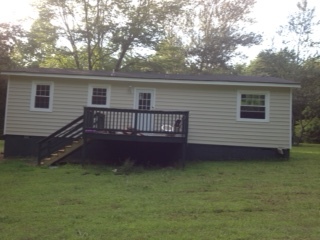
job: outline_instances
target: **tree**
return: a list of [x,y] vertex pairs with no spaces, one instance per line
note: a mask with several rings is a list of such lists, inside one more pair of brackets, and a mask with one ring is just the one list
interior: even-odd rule
[[[45,63],[41,60],[41,66],[50,64],[54,65],[62,63],[69,63],[72,57],[74,64],[74,68],[81,69],[102,69],[119,71],[132,63],[129,61],[139,58],[141,49],[154,49],[159,40],[164,39],[164,29],[167,19],[179,13],[183,1],[163,0],[165,1],[151,0],[140,0],[134,1],[118,0],[39,0],[38,6],[40,14],[38,27],[40,27],[39,32],[51,32],[54,39],[53,45],[55,49],[53,53],[48,49],[42,47]],[[33,30],[34,40],[39,43],[39,36]]]
[[301,67],[296,61],[297,56],[295,52],[286,48],[277,52],[274,50],[270,49],[262,51],[257,55],[256,59],[252,60],[246,70],[248,74],[253,75],[257,75],[277,77],[285,79],[297,80],[297,81],[301,79]]
[[[71,58],[73,62],[71,67],[79,69],[88,69],[90,70],[102,68],[101,63],[114,52],[112,48],[109,48],[110,40],[114,26],[112,20],[114,19],[117,3],[111,0],[107,1],[101,0],[39,0],[38,4],[39,16],[38,21],[42,23],[38,25],[39,32],[50,32],[53,42],[54,51],[42,48],[46,61],[45,65],[70,64]],[[39,44],[39,36],[34,35],[33,40]]]
[[12,56],[14,52],[15,48],[15,46],[19,44],[22,40],[25,34],[25,33],[19,25],[14,25],[6,23],[0,23],[0,70],[7,69],[9,69],[15,66],[15,64],[12,59]]
[[301,89],[299,89],[294,92],[293,105],[293,114],[296,126],[296,134],[298,143],[304,140],[320,142],[320,138],[315,136],[320,136],[320,125],[318,125],[320,122],[320,56],[315,58],[310,58],[303,63],[303,76],[301,79]]
[[315,41],[313,34],[316,28],[320,26],[320,21],[315,18],[315,7],[309,8],[307,0],[302,0],[297,3],[298,11],[290,16],[287,25],[282,27],[280,32],[280,36],[284,37],[284,42],[287,46],[291,46],[294,50],[296,54],[295,62],[300,66],[301,71],[295,71],[295,73],[301,72],[296,78],[301,82],[301,89],[296,90],[294,91],[293,106],[293,116],[296,125],[300,126],[300,130],[298,134],[298,141],[299,143],[305,134],[305,130],[312,122],[315,123],[314,119],[320,116],[317,105],[319,102],[319,57],[316,49],[319,45],[319,41]]
[[[249,46],[260,42],[262,36],[251,33],[245,33],[243,24],[253,22],[247,15],[256,0],[242,0],[235,2],[231,0],[198,0],[194,2],[187,0],[137,0],[133,1],[121,0],[38,0],[39,18],[35,23],[30,34],[30,42],[26,45],[25,52],[19,56],[27,56],[25,66],[66,67],[81,69],[99,69],[120,71],[134,69],[140,66],[144,69],[162,66],[167,68],[171,65],[163,66],[164,62],[152,66],[164,53],[159,53],[151,59],[147,56],[154,51],[164,51],[164,43],[172,36],[184,40],[179,42],[179,51],[173,43],[172,50],[187,53],[181,65],[182,70],[187,63],[192,72],[211,72],[219,68],[223,70],[227,68],[229,59],[238,54],[236,50],[240,46]],[[37,50],[33,57],[29,54],[32,48]],[[49,37],[46,41],[41,35],[47,32]],[[172,67],[162,71],[173,71]]]
[[[320,127],[316,125],[319,123],[320,111],[319,107],[320,99],[320,71],[319,56],[315,48],[320,43],[315,41],[313,37],[314,30],[319,26],[320,21],[315,19],[314,8],[309,8],[307,0],[302,0],[296,4],[299,11],[289,16],[287,25],[281,27],[280,36],[287,48],[282,49],[274,49],[261,52],[254,61],[252,61],[247,69],[249,73],[257,75],[265,75],[294,80],[301,83],[301,88],[293,91],[293,118],[296,129],[293,133],[296,144],[305,139],[311,139],[311,135]],[[320,131],[316,133],[320,135]]]
[[297,81],[301,83],[301,89],[295,89],[293,93],[293,114],[294,124],[296,125],[296,129],[293,134],[295,142],[298,143],[304,140],[317,139],[310,136],[320,134],[320,132],[316,132],[320,127],[316,125],[320,122],[316,119],[320,119],[320,61],[319,57],[311,58],[302,62],[296,62],[297,58],[296,53],[292,50],[284,49],[276,53],[274,50],[267,50],[259,53],[256,59],[252,61],[246,70],[248,74],[278,77]]
[[200,0],[195,2],[195,15],[191,17],[190,22],[192,22],[192,29],[189,33],[190,37],[189,51],[190,65],[198,72],[211,72],[219,68],[225,69],[228,68],[228,63],[231,58],[237,55],[237,48],[241,46],[246,46],[248,47],[260,43],[261,39],[261,36],[251,32],[247,33],[245,30],[245,25],[253,22],[254,21],[246,16],[250,13],[251,8],[254,4],[256,0],[241,0],[237,1],[227,0]]
[[156,48],[156,53],[150,57],[148,62],[152,71],[170,74],[185,73],[188,71],[186,65],[186,52],[182,45],[181,41],[175,37],[172,36],[160,42]]
[[117,61],[114,70],[119,71],[127,65],[133,64],[125,60],[126,53],[130,52],[131,56],[139,56],[141,51],[153,50],[161,40],[165,38],[165,31],[166,23],[175,16],[180,14],[183,1],[179,0],[173,1],[169,0],[165,1],[151,0],[138,0],[120,6],[120,16],[121,22],[117,28],[112,40],[112,41],[117,47]]
[[315,7],[309,8],[307,0],[301,0],[297,5],[298,11],[293,14],[289,16],[288,23],[287,25],[282,26],[278,32],[282,39],[283,44],[287,46],[291,46],[296,54],[296,62],[300,63],[307,59],[312,55],[314,56],[318,54],[315,50],[319,46],[320,42],[315,40],[313,35],[316,29],[320,24],[320,20],[315,19]]
[[17,47],[13,57],[15,62],[24,67],[38,67],[43,66],[44,62],[57,56],[57,51],[58,51],[55,47],[58,41],[57,28],[53,26],[50,22],[41,20],[47,16],[42,16],[43,12],[40,13],[40,18],[35,21],[32,25],[30,31],[26,33],[26,40],[19,43]]

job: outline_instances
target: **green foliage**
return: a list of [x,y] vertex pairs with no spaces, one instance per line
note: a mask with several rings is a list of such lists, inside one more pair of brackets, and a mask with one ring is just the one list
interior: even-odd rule
[[319,42],[314,40],[315,27],[320,25],[320,21],[315,18],[315,8],[308,8],[308,0],[303,0],[297,3],[298,11],[289,17],[288,25],[282,27],[280,34],[284,43],[291,47],[291,51],[288,46],[288,48],[277,50],[273,49],[264,51],[259,54],[255,60],[251,62],[248,68],[249,73],[257,75],[265,75],[294,80],[301,83],[301,88],[293,90],[293,119],[296,126],[294,139],[298,143],[302,141],[317,141],[314,134],[317,134],[318,122],[316,119],[320,118],[320,72],[319,55],[314,55],[314,51],[319,46]]
[[6,23],[0,23],[0,71],[10,69],[16,66],[16,64],[12,59],[12,55],[13,55],[17,45],[19,45],[22,41],[24,37],[25,33],[19,25],[14,25]]
[[191,68],[196,72],[202,72],[211,73],[217,68],[227,69],[230,59],[238,55],[237,49],[241,46],[249,47],[261,43],[261,36],[252,32],[247,32],[243,25],[252,23],[252,19],[249,18],[248,15],[255,2],[254,0],[245,0],[235,1],[229,0],[225,1],[217,0],[208,0],[202,1],[195,1],[194,14],[190,17],[189,21],[192,26],[189,34],[192,39],[188,48],[188,52],[190,59]]
[[57,33],[57,28],[53,26],[50,22],[41,20],[48,17],[44,13],[40,12],[40,18],[34,21],[30,31],[26,34],[27,40],[22,42],[17,45],[17,49],[18,48],[13,56],[13,60],[18,63],[18,65],[25,67],[40,67],[46,59],[54,56],[56,52],[55,46],[56,46],[58,38]]
[[123,61],[127,53],[137,55],[134,49],[138,50],[142,48],[147,49],[152,49],[165,37],[165,27],[167,23],[180,13],[183,1],[164,1],[162,2],[155,0],[146,1],[140,0],[130,4],[126,0],[123,5],[119,6],[119,14],[122,20],[121,24],[117,27],[113,36],[113,42],[117,47],[118,53],[116,58],[117,62],[115,67],[115,71],[119,71],[123,68],[125,64]]
[[250,63],[247,69],[248,74],[252,75],[267,76],[277,77],[286,79],[295,80],[300,80],[302,74],[301,67],[296,61],[297,57],[296,53],[292,50],[286,48],[276,52],[275,50],[271,49],[266,50],[259,53],[255,59]]
[[320,118],[316,117],[310,120],[302,120],[298,122],[300,123],[295,126],[296,136],[300,136],[299,137],[300,142],[319,143],[320,143]]
[[[13,60],[12,57],[18,45],[22,40],[24,36],[24,32],[20,26],[4,23],[0,23],[0,71],[11,69],[17,65]],[[5,112],[6,98],[7,80],[5,76],[0,76],[0,140],[3,137],[4,119]]]
[[[96,69],[99,62],[110,56],[113,50],[109,48],[110,39],[110,35],[114,25],[110,20],[115,16],[114,10],[117,4],[113,5],[106,1],[97,0],[93,1],[81,0],[77,1],[65,0],[67,1],[44,0],[40,0],[36,3],[39,10],[39,19],[35,22],[31,32],[30,39],[39,49],[40,57],[45,58],[45,62],[41,61],[38,66],[50,67],[54,66],[93,70]],[[48,32],[49,38],[42,43],[40,34]],[[52,42],[51,48],[47,43]]]
[[[284,49],[276,53],[274,50],[267,50],[260,53],[255,60],[251,62],[247,69],[247,74],[259,75],[263,75],[277,77],[294,80],[300,82],[302,88],[293,90],[293,117],[296,126],[295,135],[295,142],[298,143],[302,141],[316,141],[314,136],[317,132],[315,129],[319,127],[315,125],[319,122],[313,120],[320,117],[320,66],[318,58],[310,58],[302,62],[297,61],[298,57],[296,53],[287,49]],[[309,129],[311,122],[313,130]]]
[[302,0],[297,3],[297,11],[289,17],[288,24],[281,27],[280,31],[278,32],[282,39],[282,42],[287,45],[292,45],[293,48],[297,55],[297,62],[301,63],[312,55],[312,51],[317,50],[320,43],[318,40],[318,36],[313,34],[316,32],[316,27],[320,25],[320,21],[316,18],[315,11],[315,7],[308,7],[308,0]]
[[[318,132],[316,130],[319,126],[315,126],[319,123],[316,119],[320,118],[320,68],[319,59],[315,58],[311,58],[305,62],[303,66],[304,74],[301,80],[301,89],[297,89],[294,93],[293,104],[293,109],[294,119],[299,130],[298,132],[297,130],[298,142],[305,140],[310,141],[317,141],[314,135]],[[310,129],[311,125],[314,130]],[[306,136],[306,134],[310,134],[310,136]]]
[[24,67],[52,67],[97,70],[134,71],[151,71],[172,73],[201,72],[211,73],[215,71],[225,71],[228,67],[228,60],[237,55],[236,51],[239,46],[251,46],[260,42],[262,36],[252,33],[246,33],[243,24],[253,22],[247,17],[255,0],[227,1],[217,0],[211,1],[167,0],[163,1],[153,0],[146,1],[142,0],[135,1],[117,0],[104,1],[100,0],[66,0],[62,1],[50,0],[37,0],[35,4],[38,8],[39,14],[25,40],[18,45],[13,57],[15,62]]
[[25,163],[25,160],[8,160],[0,163],[0,190],[1,194],[0,217],[0,239],[111,239],[266,239],[318,239],[320,219],[319,211],[319,178],[320,170],[318,162],[320,154],[320,145],[306,145],[292,149],[291,159],[287,161],[272,160],[266,161],[197,162],[187,164],[185,171],[169,168],[141,172],[128,175],[114,175],[110,167],[96,166],[84,168],[74,165],[67,165],[56,168],[45,168],[35,167]]
[[181,41],[175,37],[168,37],[168,38],[160,42],[156,48],[156,53],[148,59],[148,63],[149,67],[149,71],[164,73],[171,74],[180,73],[184,73],[189,72],[185,64],[186,62],[186,51],[183,49]]
[[[91,0],[93,1],[82,0],[76,1],[68,0],[64,1],[46,0],[38,0],[37,5],[40,13],[39,18],[34,24],[30,34],[28,46],[37,50],[34,59],[27,59],[29,66],[38,63],[38,66],[61,67],[67,67],[92,70],[99,69],[120,71],[133,63],[127,60],[129,55],[133,56],[136,61],[140,60],[139,53],[142,49],[153,49],[164,36],[164,29],[166,25],[167,19],[179,14],[182,5],[182,1],[166,1],[160,2],[156,0],[146,1],[142,0],[131,2],[110,0],[112,1]],[[43,33],[48,33],[48,39],[41,41]],[[26,46],[25,51],[29,52]]]

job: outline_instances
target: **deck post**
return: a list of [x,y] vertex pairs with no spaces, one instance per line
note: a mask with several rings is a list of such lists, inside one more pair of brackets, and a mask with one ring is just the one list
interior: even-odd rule
[[180,164],[179,164],[182,169],[184,169],[186,160],[187,150],[187,143],[185,142],[183,142],[181,148],[181,157]]
[[138,113],[134,113],[134,121],[133,134],[135,135],[137,132],[138,127],[137,126],[138,117]]
[[37,156],[37,164],[40,165],[41,165],[41,149],[42,145],[39,141],[38,143]]
[[87,153],[86,154],[87,148],[87,138],[85,134],[83,134],[83,139],[82,154],[82,165],[84,166],[86,161],[86,157]]

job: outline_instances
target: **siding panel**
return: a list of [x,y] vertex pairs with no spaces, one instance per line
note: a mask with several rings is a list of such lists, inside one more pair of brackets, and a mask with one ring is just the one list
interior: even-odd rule
[[[155,109],[160,110],[181,110],[190,111],[189,132],[189,142],[193,143],[238,146],[268,147],[273,148],[279,147],[290,148],[290,90],[282,88],[263,88],[220,86],[206,86],[186,85],[154,83],[135,83],[134,87],[130,82],[104,82],[111,86],[111,97],[110,108],[133,108],[134,94],[130,89],[139,88],[156,88],[155,101]],[[12,78],[10,84],[6,128],[6,134],[12,134],[32,136],[47,136],[83,113],[83,107],[87,105],[89,84],[102,84],[102,81],[91,81],[71,79],[35,79],[18,77]],[[242,122],[236,120],[237,90],[270,91],[270,121],[266,123]],[[30,106],[32,80],[43,80],[54,81],[53,112],[30,112]]]

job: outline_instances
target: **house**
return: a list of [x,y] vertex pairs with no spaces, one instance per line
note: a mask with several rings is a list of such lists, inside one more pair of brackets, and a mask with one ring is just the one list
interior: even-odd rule
[[[141,73],[130,73],[57,69],[23,69],[3,72],[9,79],[8,84],[4,133],[5,137],[5,157],[29,155],[38,155],[39,163],[45,158],[51,163],[55,161],[48,155],[57,155],[66,145],[73,150],[81,147],[83,157],[91,157],[90,154],[99,153],[100,157],[109,151],[107,143],[142,143],[134,148],[141,153],[149,150],[150,144],[164,144],[164,149],[171,150],[170,146],[179,146],[182,160],[189,159],[217,160],[230,159],[265,158],[289,156],[291,145],[292,115],[292,89],[300,87],[297,82],[272,77],[208,75],[184,75]],[[115,145],[110,145],[109,149],[113,149]],[[78,141],[70,143],[70,139]]]

